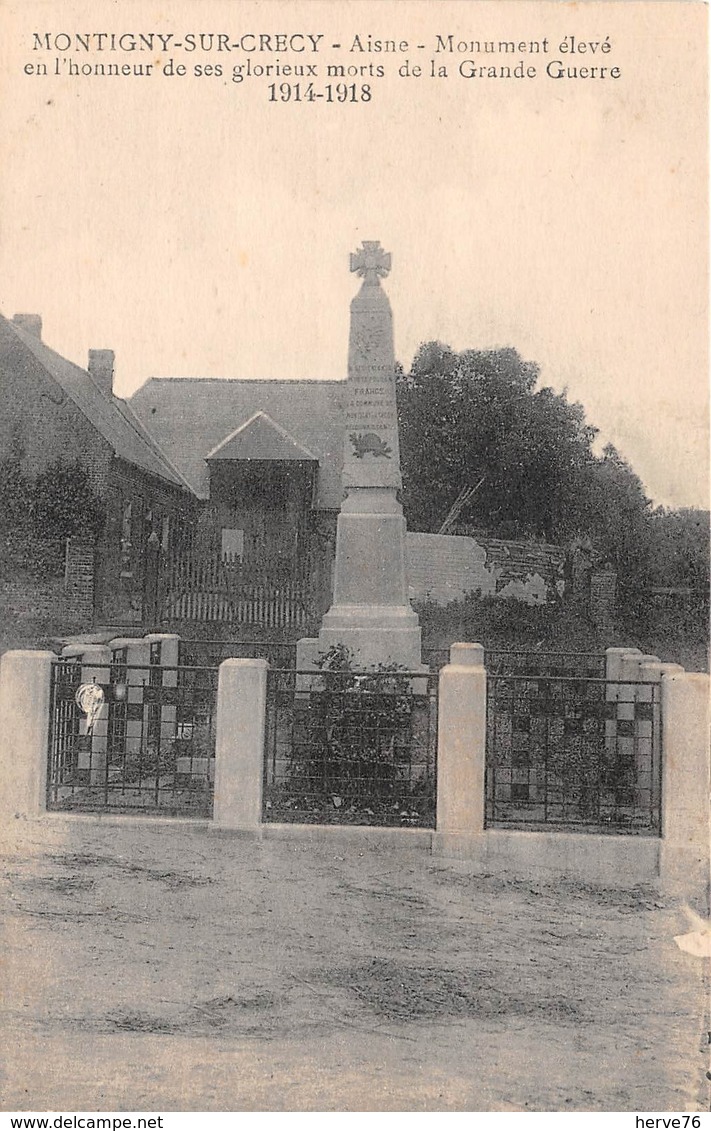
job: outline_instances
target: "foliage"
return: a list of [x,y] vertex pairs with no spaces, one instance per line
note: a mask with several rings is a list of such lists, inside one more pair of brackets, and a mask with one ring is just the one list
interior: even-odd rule
[[592,449],[597,430],[586,422],[583,407],[547,387],[537,388],[539,367],[522,359],[515,349],[456,352],[439,342],[421,345],[409,374],[399,371],[397,384],[403,476],[403,504],[410,529],[436,532],[464,487],[476,488],[472,498],[460,515],[461,521],[501,538],[540,539],[563,545],[586,541],[593,545],[598,563],[608,562],[617,569],[622,589],[638,589],[647,584],[650,504],[639,478],[611,444],[598,457]]
[[318,665],[321,674],[299,716],[296,704],[293,750],[285,782],[279,791],[281,804],[311,811],[311,819],[378,824],[420,824],[434,811],[433,783],[424,766],[410,767],[416,742],[415,700],[411,690],[411,677],[400,668],[379,665],[366,672],[355,670],[353,654],[344,645],[336,645],[322,656]]
[[63,567],[63,540],[71,536],[96,536],[102,528],[105,510],[102,502],[94,493],[86,470],[79,460],[68,464],[58,460],[34,479],[23,472],[20,453],[15,453],[0,464],[0,558],[7,573],[19,570],[37,578],[50,577]]
[[691,508],[675,510],[659,507],[652,513],[650,521],[650,581],[654,586],[681,587],[707,591],[709,586],[710,553],[709,548],[709,511]]
[[602,457],[591,462],[581,483],[577,509],[579,526],[588,533],[598,553],[598,560],[611,564],[618,574],[618,599],[624,607],[638,597],[649,584],[649,560],[651,539],[650,518],[650,501],[646,498],[642,484],[629,465],[609,443],[604,449]]
[[515,349],[455,352],[440,343],[427,343],[419,349],[409,374],[399,373],[397,389],[403,475],[403,503],[410,528],[436,532],[463,487],[479,485],[464,521],[473,516],[478,525],[501,537],[544,537],[551,542],[576,528],[569,518],[579,476],[592,458],[591,445],[596,431],[586,424],[582,408],[546,387],[535,392],[539,367],[522,359]]
[[0,464],[0,526],[4,531],[13,526],[25,529],[39,537],[62,538],[80,534],[99,533],[104,519],[104,505],[94,492],[85,466],[79,460],[69,463],[58,460],[33,479],[23,472],[20,456],[14,455]]
[[639,647],[644,653],[658,655],[665,661],[679,663],[690,671],[708,671],[708,602],[702,610],[697,603],[674,601],[671,607],[659,607],[657,601],[643,600],[625,615],[615,629],[596,631],[576,606],[571,604],[528,606],[517,600],[471,595],[462,601],[452,602],[444,607],[425,602],[416,607],[422,628],[424,647],[445,651],[453,642],[466,641],[480,642],[487,649],[515,650],[528,649],[544,652],[599,652],[609,645]]
[[95,494],[84,465],[78,460],[68,465],[58,460],[35,479],[32,489],[32,519],[38,534],[47,531],[51,537],[68,537],[81,534],[94,535],[99,533],[103,524],[105,511],[103,503]]
[[490,649],[514,650],[519,649],[540,649],[544,651],[589,651],[605,643],[596,638],[588,620],[581,616],[575,606],[565,604],[528,605],[516,599],[468,594],[464,599],[440,606],[432,602],[417,604],[416,609],[422,627],[424,646],[442,650],[459,641],[475,641]]

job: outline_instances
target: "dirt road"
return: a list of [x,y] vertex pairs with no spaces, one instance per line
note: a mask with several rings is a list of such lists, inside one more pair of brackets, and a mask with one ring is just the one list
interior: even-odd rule
[[708,1110],[702,961],[679,952],[672,937],[688,928],[681,910],[647,891],[628,895],[570,886],[525,885],[491,877],[474,877],[421,851],[220,837],[183,827],[51,822],[14,826],[2,847],[7,879],[3,915],[7,971],[2,1035],[5,1110]]

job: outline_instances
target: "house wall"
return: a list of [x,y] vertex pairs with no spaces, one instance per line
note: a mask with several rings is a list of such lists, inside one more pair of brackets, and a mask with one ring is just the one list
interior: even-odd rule
[[210,506],[203,513],[201,524],[203,549],[213,553],[221,553],[221,533],[223,528],[242,530],[244,535],[244,564],[267,562],[272,566],[292,570],[305,563],[308,550],[308,524],[314,488],[314,466],[312,462],[286,461],[225,461],[210,463]]
[[13,333],[0,325],[0,333],[3,337],[0,353],[0,461],[17,454],[21,456],[22,471],[33,478],[59,459],[69,461],[80,457],[87,469],[97,494],[103,495],[106,489],[108,472],[113,450],[58,385],[47,376],[39,362],[24,348]]
[[0,579],[0,623],[10,623],[22,633],[23,622],[32,623],[51,618],[62,619],[65,586],[63,577],[52,577],[41,580],[19,575],[13,577]]
[[[93,623],[94,609],[94,565],[95,551],[93,539],[74,538],[27,542],[23,550],[32,560],[33,568],[24,567],[21,561],[4,561],[0,583],[0,624],[20,639],[37,632],[38,625],[51,626],[52,631],[67,631],[89,626]],[[37,563],[42,563],[42,570],[36,570]]]
[[[148,538],[154,531],[159,539],[161,555],[167,558],[179,552],[190,540],[195,519],[196,501],[185,492],[145,473],[120,459],[114,458],[110,464],[106,494],[107,515],[105,528],[97,546],[95,584],[95,602],[97,619],[110,623],[140,623],[142,610]],[[131,505],[130,523],[125,522],[126,508]]]
[[[70,555],[66,579],[62,581],[64,599],[84,623],[91,624],[91,607],[99,620],[126,616],[130,621],[139,616],[143,582],[143,554],[148,534],[155,528],[160,536],[163,516],[171,518],[170,549],[174,545],[193,507],[189,495],[115,457],[110,445],[58,385],[6,327],[0,326],[3,339],[0,357],[0,460],[19,455],[23,472],[34,478],[58,460],[70,462],[78,458],[85,468],[94,491],[106,504],[106,526],[98,542],[93,579],[89,565],[91,556],[85,547],[81,557]],[[22,607],[39,609],[56,602],[58,582],[42,587],[22,578],[21,595],[8,596],[9,606],[18,602]],[[122,567],[121,534],[122,514],[128,500],[133,500],[134,522],[133,566],[130,578]],[[146,516],[153,515],[151,527]]]

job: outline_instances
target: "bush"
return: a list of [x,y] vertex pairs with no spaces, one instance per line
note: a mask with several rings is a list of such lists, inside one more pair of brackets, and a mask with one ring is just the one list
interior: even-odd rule
[[411,689],[411,677],[401,669],[380,665],[366,672],[355,671],[353,654],[341,644],[321,656],[319,681],[305,698],[294,702],[294,742],[286,776],[274,799],[279,808],[306,810],[312,818],[376,824],[422,823],[434,809],[433,783],[426,764],[413,766],[417,743],[416,701]]
[[78,460],[68,464],[58,459],[34,479],[23,474],[20,456],[14,455],[0,464],[0,529],[6,537],[16,533],[39,540],[54,541],[77,535],[96,536],[102,530],[105,514],[104,502],[94,493],[86,467]]
[[20,455],[14,455],[0,464],[0,563],[4,576],[12,577],[18,574],[38,582],[62,575],[64,567],[64,541],[73,536],[96,537],[104,524],[105,506],[93,490],[86,470],[79,460],[69,464],[58,461],[34,479],[23,474]]
[[602,644],[589,621],[570,605],[560,603],[532,606],[510,598],[486,597],[470,594],[460,601],[454,601],[445,606],[427,603],[416,606],[427,648],[444,648],[457,641],[479,642],[489,649],[518,649],[545,646],[550,650],[567,650],[590,651],[592,647]]

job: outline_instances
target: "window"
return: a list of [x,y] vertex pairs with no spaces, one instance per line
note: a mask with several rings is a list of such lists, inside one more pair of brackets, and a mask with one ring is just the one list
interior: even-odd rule
[[242,561],[244,553],[244,529],[222,528],[221,537],[221,558],[231,561]]

